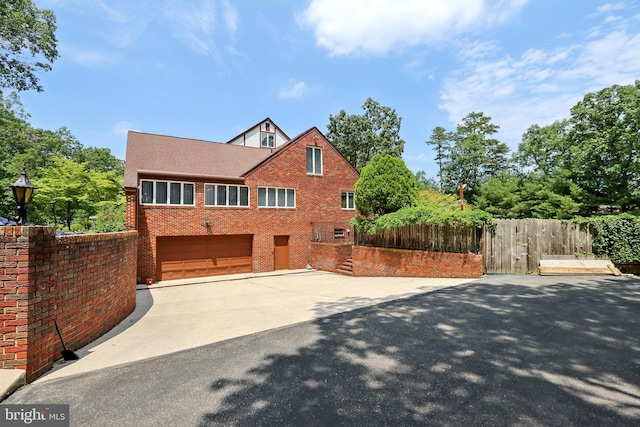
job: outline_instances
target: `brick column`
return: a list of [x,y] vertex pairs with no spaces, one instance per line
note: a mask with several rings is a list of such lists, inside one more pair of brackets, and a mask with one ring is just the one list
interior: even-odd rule
[[1,351],[0,356],[0,368],[17,368],[27,370],[27,340],[29,276],[29,239],[27,227],[17,227],[5,226],[0,228],[0,315],[1,323],[0,332],[2,340],[0,340]]

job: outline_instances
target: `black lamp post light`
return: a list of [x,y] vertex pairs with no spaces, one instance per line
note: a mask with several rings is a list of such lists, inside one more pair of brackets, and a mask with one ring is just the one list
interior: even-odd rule
[[18,225],[24,226],[27,225],[26,206],[30,203],[34,191],[37,187],[30,182],[27,176],[26,169],[24,165],[20,178],[10,186],[12,189],[14,198],[17,205],[18,215],[17,219]]

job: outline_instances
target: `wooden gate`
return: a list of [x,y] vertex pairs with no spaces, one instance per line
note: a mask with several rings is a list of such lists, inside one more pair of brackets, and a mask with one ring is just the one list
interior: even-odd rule
[[497,221],[495,229],[491,230],[485,227],[483,239],[483,253],[485,272],[489,274],[517,274],[538,273],[538,263],[543,255],[563,255],[586,254],[592,253],[592,236],[588,227],[579,225],[570,221],[539,219],[525,219],[521,220],[501,219]]

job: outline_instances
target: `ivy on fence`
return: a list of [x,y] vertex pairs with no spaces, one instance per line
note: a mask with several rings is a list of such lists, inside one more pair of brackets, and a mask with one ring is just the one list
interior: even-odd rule
[[593,241],[593,250],[595,255],[602,256],[607,256],[616,264],[640,262],[640,218],[629,214],[619,214],[621,215],[601,216],[580,219],[575,221],[581,223],[588,224],[592,229],[594,234]]

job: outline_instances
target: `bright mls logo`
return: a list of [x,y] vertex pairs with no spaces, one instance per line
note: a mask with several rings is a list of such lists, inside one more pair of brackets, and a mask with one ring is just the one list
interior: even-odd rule
[[54,405],[0,405],[0,421],[2,426],[23,426],[28,425],[42,427],[69,427],[69,404],[56,404]]

